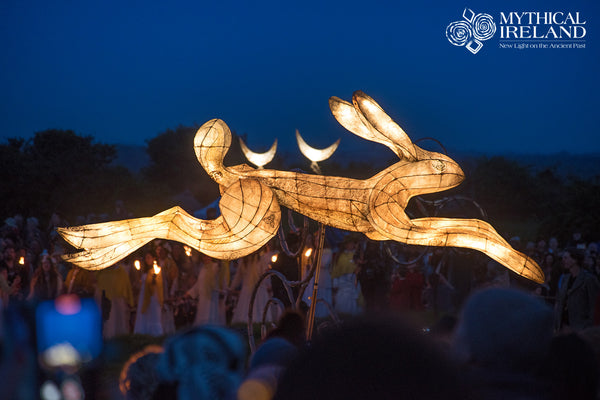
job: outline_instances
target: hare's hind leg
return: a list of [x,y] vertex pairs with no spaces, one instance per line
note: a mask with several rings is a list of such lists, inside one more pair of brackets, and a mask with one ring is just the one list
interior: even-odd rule
[[201,230],[199,240],[196,246],[192,246],[201,252],[213,257],[221,259],[235,259],[251,253],[259,249],[269,241],[277,232],[279,228],[281,216],[280,208],[273,192],[268,186],[253,179],[240,179],[225,189],[219,204],[222,215],[214,222],[212,228]]
[[105,268],[114,264],[152,240],[158,238],[196,243],[194,239],[193,230],[201,226],[212,226],[211,221],[202,221],[192,217],[179,207],[173,207],[154,216],[64,228],[57,229],[60,235],[69,243],[82,251],[76,253],[63,255],[65,260],[86,269],[96,270]]
[[98,248],[85,250],[70,254],[66,254],[62,256],[63,259],[80,267],[91,270],[100,270],[111,266],[152,240],[152,238],[147,239],[141,239],[109,245],[103,248]]
[[110,246],[123,242],[144,238],[150,238],[161,237],[168,233],[168,225],[164,225],[165,222],[170,222],[179,214],[184,214],[189,216],[184,210],[176,206],[162,212],[151,217],[138,218],[77,226],[73,227],[57,228],[58,232],[68,243],[77,248],[86,249],[104,248]]
[[59,228],[59,232],[69,244],[84,251],[64,256],[66,260],[86,269],[101,269],[112,265],[155,238],[178,241],[210,256],[221,259],[235,259],[256,251],[276,234],[280,220],[280,208],[270,188],[254,180],[239,180],[225,189],[219,205],[222,215],[214,220],[203,220],[195,218],[179,207],[174,207],[151,217],[140,218],[67,228]]

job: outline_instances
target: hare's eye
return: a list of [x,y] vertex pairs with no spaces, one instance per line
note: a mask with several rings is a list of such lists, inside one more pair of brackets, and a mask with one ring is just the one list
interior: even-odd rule
[[445,163],[440,160],[433,160],[432,163],[433,168],[438,171],[443,172],[446,168],[446,167]]

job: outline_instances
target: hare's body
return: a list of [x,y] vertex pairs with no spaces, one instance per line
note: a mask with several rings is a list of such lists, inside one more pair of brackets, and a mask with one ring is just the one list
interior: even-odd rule
[[177,206],[153,217],[59,229],[67,241],[85,251],[66,257],[71,261],[87,268],[97,269],[110,265],[154,238],[160,238],[181,241],[202,252],[221,259],[233,259],[256,251],[275,235],[280,221],[280,204],[324,224],[351,231],[361,232],[375,240],[394,240],[410,244],[465,247],[481,251],[520,275],[538,282],[544,282],[543,273],[534,261],[513,249],[487,222],[471,219],[432,218],[410,219],[404,211],[411,197],[455,187],[463,181],[464,173],[456,162],[443,154],[427,151],[416,146],[398,125],[369,97],[361,92],[355,92],[352,104],[334,97],[330,101],[330,107],[337,120],[350,131],[366,139],[386,145],[400,157],[400,161],[368,179],[361,180],[265,169],[255,169],[245,165],[227,167],[223,165],[223,159],[231,143],[231,132],[223,121],[214,118],[198,129],[194,142],[197,158],[212,179],[220,185],[222,195],[220,206],[222,215],[215,220],[205,221],[194,218]]

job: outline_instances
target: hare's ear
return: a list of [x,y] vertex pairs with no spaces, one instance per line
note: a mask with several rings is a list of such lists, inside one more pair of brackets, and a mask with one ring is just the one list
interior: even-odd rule
[[342,126],[351,132],[369,141],[380,142],[380,141],[375,129],[363,118],[362,119],[357,110],[352,104],[334,96],[329,99],[329,105],[333,115]]
[[400,158],[404,158],[408,160],[413,160],[417,159],[415,145],[399,125],[395,123],[392,119],[372,98],[361,91],[356,91],[352,98],[354,107],[362,117],[366,118],[366,123],[374,128],[379,139],[377,141],[387,146],[395,152]]

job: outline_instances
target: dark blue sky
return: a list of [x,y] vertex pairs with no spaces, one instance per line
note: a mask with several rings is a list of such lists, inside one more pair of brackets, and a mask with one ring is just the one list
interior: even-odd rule
[[[276,136],[284,147],[293,145],[296,127],[311,146],[324,147],[341,137],[340,153],[353,135],[341,128],[329,113],[328,98],[333,95],[348,99],[359,88],[376,99],[413,139],[431,135],[450,149],[464,151],[547,153],[563,151],[578,153],[600,151],[599,129],[600,123],[600,8],[597,1],[500,1],[378,2],[243,2],[173,1],[29,1],[3,0],[0,4],[0,92],[0,141],[10,137],[31,137],[34,132],[51,128],[71,129],[105,143],[140,144],[177,125],[194,125],[215,117],[223,118],[234,131],[247,134],[249,146],[257,151],[267,150]],[[445,35],[447,24],[461,18],[464,7],[492,15],[497,24],[501,11],[579,11],[586,24],[586,49],[500,49],[498,31],[476,55],[450,44]]]

